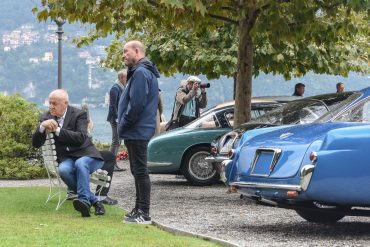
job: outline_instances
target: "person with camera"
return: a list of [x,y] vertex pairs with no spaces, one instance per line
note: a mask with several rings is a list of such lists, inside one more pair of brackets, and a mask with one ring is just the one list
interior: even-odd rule
[[[171,121],[172,123],[168,130],[183,126],[194,120],[200,116],[200,109],[207,107],[207,98],[205,88],[209,87],[209,83],[205,84],[201,84],[201,80],[196,76],[189,76],[186,81],[184,81],[183,85],[178,88],[176,94],[174,107]],[[200,94],[197,93],[200,87]]]

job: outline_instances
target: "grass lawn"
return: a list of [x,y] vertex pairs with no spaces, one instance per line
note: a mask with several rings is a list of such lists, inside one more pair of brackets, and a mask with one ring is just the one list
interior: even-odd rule
[[122,223],[124,211],[118,207],[110,206],[106,206],[106,215],[102,216],[97,216],[93,215],[88,218],[82,218],[79,212],[75,211],[71,202],[67,200],[58,211],[55,210],[56,204],[56,198],[46,204],[45,203],[49,190],[45,187],[29,187],[27,188],[0,188],[0,246],[38,246],[89,246],[87,247],[98,246],[168,246],[218,246],[214,243],[194,238],[173,235],[150,225],[134,225]]

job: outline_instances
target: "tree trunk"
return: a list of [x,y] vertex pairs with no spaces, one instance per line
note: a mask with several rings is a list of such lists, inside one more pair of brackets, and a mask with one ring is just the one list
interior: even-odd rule
[[239,21],[239,39],[238,56],[237,75],[236,92],[235,103],[234,124],[234,128],[235,128],[246,122],[250,120],[252,87],[253,61],[253,41],[250,32],[254,25],[256,18],[254,4],[253,6],[249,5],[248,10],[244,15]]
[[235,100],[236,92],[237,77],[237,72],[236,72],[234,73],[233,74],[233,100]]

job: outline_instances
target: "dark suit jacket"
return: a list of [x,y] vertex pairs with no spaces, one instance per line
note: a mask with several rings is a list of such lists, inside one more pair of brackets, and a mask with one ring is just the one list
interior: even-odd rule
[[109,110],[107,118],[107,121],[111,122],[116,120],[118,117],[118,106],[119,100],[123,90],[121,86],[116,83],[115,83],[110,90],[109,97]]
[[[63,125],[60,131],[59,136],[54,135],[57,157],[59,163],[68,158],[77,158],[85,156],[96,158],[103,160],[102,156],[96,148],[87,134],[87,113],[81,110],[71,106],[68,106],[66,115],[64,121]],[[40,133],[39,126],[33,134],[32,142],[33,146],[37,148],[41,147],[44,143],[46,138],[46,130],[44,133]],[[46,120],[55,118],[48,111],[42,115],[40,119],[40,123]]]

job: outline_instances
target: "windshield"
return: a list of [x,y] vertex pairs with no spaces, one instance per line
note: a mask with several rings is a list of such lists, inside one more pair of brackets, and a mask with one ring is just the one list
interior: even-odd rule
[[[213,108],[205,112],[197,119],[185,126],[185,128],[218,128],[233,127],[234,119],[234,106],[228,106],[226,107],[217,109]],[[261,116],[275,108],[280,106],[283,104],[272,102],[267,103],[252,103],[251,119],[253,119]]]
[[353,101],[353,97],[349,97],[355,94],[352,92],[345,92],[347,93],[336,94],[338,93],[332,94],[320,95],[307,98],[299,100],[292,101],[258,118],[249,122],[250,123],[257,123],[277,125],[296,124],[310,123],[318,120],[323,116],[333,116],[336,109],[340,108],[344,105],[348,104]]
[[219,121],[217,119],[214,111],[208,111],[205,113],[199,118],[195,120],[187,125],[183,126],[186,128],[212,128],[219,127],[220,125]]
[[359,92],[351,92],[353,93],[346,97],[345,93],[339,94],[344,96],[345,98],[333,109],[331,109],[331,114],[326,114],[320,117],[316,122],[326,122],[337,116],[339,112],[343,110],[343,108],[347,106],[353,102],[357,99],[363,94]]

